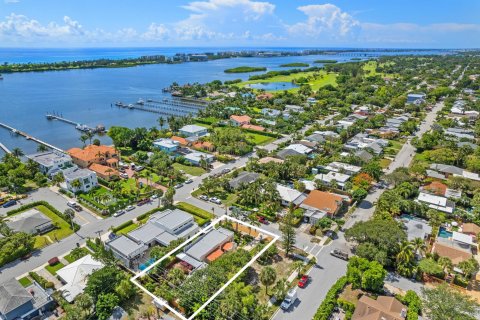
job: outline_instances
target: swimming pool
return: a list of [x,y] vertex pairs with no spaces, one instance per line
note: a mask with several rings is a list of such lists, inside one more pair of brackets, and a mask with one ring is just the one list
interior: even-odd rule
[[142,272],[144,270],[149,266],[155,262],[155,259],[153,258],[151,258],[144,263],[139,266],[139,268]]
[[441,227],[440,226],[438,236],[443,238],[447,238],[447,239],[452,237],[453,235],[453,233],[446,230],[445,228]]

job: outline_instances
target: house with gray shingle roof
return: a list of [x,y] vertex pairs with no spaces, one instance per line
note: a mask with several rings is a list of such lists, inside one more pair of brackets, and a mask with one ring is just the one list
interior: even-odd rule
[[50,218],[45,215],[39,211],[35,209],[31,209],[29,210],[9,217],[6,223],[9,228],[17,232],[24,232],[30,234],[43,234],[55,228]]

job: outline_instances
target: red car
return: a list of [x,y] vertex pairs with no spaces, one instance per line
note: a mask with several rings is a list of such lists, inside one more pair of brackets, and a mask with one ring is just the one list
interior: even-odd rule
[[302,288],[306,287],[306,286],[309,281],[309,276],[307,275],[303,275],[299,281],[298,283],[298,287]]
[[267,224],[266,225],[270,223],[262,216],[259,216],[258,219],[259,222],[263,224]]

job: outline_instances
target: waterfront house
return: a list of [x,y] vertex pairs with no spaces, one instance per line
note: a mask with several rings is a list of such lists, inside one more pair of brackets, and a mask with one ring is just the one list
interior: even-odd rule
[[7,217],[5,221],[7,226],[13,231],[18,232],[22,232],[35,235],[39,234],[43,234],[55,228],[53,224],[51,219],[41,212],[36,209],[31,209],[26,211]]
[[94,163],[108,166],[113,168],[117,168],[118,164],[119,158],[117,150],[113,147],[102,145],[98,146],[91,144],[82,149],[78,148],[72,148],[67,151],[70,156],[75,164],[82,168],[87,168]]
[[191,144],[191,142],[186,139],[182,137],[176,136],[172,136],[171,139],[172,140],[178,143],[180,146],[185,147],[190,146]]
[[206,136],[208,133],[208,129],[205,127],[197,125],[185,125],[185,126],[179,129],[179,133],[183,136],[188,137],[194,136],[199,137]]
[[117,169],[107,166],[95,163],[94,163],[89,166],[90,170],[95,172],[97,176],[98,177],[106,181],[110,181],[112,178],[117,177],[119,176],[119,172]]
[[230,118],[230,123],[234,126],[240,127],[241,126],[246,124],[250,124],[251,119],[252,118],[246,115],[231,115]]
[[[81,191],[87,193],[98,185],[98,180],[95,172],[88,169],[84,169],[76,167],[75,167],[64,170],[63,173],[65,180],[66,188],[70,191],[74,193]],[[79,187],[72,186],[77,179],[80,183]]]
[[185,160],[194,165],[197,166],[201,165],[202,161],[207,161],[205,162],[209,164],[211,163],[215,160],[215,156],[211,154],[206,153],[197,151],[184,155]]
[[0,284],[0,320],[14,320],[23,319],[27,320],[40,318],[44,314],[52,308],[54,304],[53,300],[47,292],[34,281],[33,283],[25,287],[24,287],[16,280],[12,278]]
[[88,276],[92,274],[95,271],[100,269],[104,267],[103,263],[94,259],[90,254],[89,254],[71,263],[57,271],[57,276],[64,285],[59,289],[63,296],[69,303],[73,302],[76,297],[80,294],[82,294],[87,284]]
[[27,155],[26,157],[31,160],[38,164],[40,172],[41,172],[49,177],[51,177],[60,172],[64,169],[72,167],[74,165],[71,157],[67,154],[56,151],[47,151],[49,152],[44,152]]
[[168,154],[171,154],[178,150],[179,146],[179,142],[172,139],[164,138],[160,138],[162,139],[155,140],[153,143],[153,147]]

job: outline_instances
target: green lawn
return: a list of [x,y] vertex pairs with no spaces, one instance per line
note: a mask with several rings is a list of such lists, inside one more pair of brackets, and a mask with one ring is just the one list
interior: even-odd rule
[[363,70],[365,71],[365,76],[368,77],[373,76],[377,76],[377,75],[383,78],[386,77],[396,77],[399,75],[397,74],[390,74],[376,71],[377,65],[377,61],[369,61],[363,66]]
[[54,276],[55,276],[57,271],[64,267],[64,263],[63,265],[61,262],[59,262],[52,266],[48,265],[45,268],[48,272]]
[[[71,254],[69,254],[64,257],[64,258],[67,262],[71,263],[79,259],[75,259]],[[83,255],[82,257],[85,256],[91,252],[86,248],[83,247],[81,248],[80,249]]]
[[201,220],[211,220],[216,216],[212,213],[185,202],[180,202],[175,205],[178,209],[183,210],[193,215],[197,223]]
[[194,166],[190,166],[178,163],[174,163],[172,166],[176,169],[178,170],[182,170],[187,174],[194,176],[200,176],[207,172],[202,168]]
[[60,240],[72,234],[74,232],[70,228],[70,224],[55,214],[50,210],[46,206],[41,205],[34,208],[41,212],[45,215],[52,220],[52,222],[57,228],[45,234],[36,236],[35,239],[35,248],[40,248],[51,243],[51,241]]
[[273,137],[268,136],[260,134],[252,133],[248,132],[246,133],[247,139],[248,141],[256,145],[263,145],[275,140],[275,138]]
[[116,232],[117,235],[122,235],[134,230],[140,226],[134,223],[130,225],[129,225],[126,227],[121,229]]
[[[308,83],[312,88],[312,90],[316,91],[323,86],[330,84],[334,86],[337,86],[336,80],[337,74],[333,73],[328,73],[325,70],[317,71],[304,72],[296,73],[288,75],[281,75],[272,77],[267,79],[251,80],[245,81],[234,85],[244,87],[250,84],[260,83],[283,82],[292,82],[292,81],[302,77],[306,77],[309,79]],[[298,90],[298,88],[293,88],[288,90],[289,91],[294,92]]]
[[384,169],[388,168],[388,167],[392,161],[388,159],[384,158],[382,159],[380,159],[380,166]]
[[18,280],[18,281],[23,287],[27,287],[31,285],[32,283],[32,282],[28,277],[24,277]]

